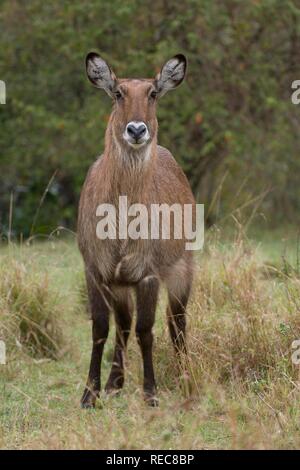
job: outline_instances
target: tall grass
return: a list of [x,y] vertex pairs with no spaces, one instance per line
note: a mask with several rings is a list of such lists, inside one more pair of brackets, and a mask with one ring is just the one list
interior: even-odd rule
[[223,253],[215,246],[211,246],[200,264],[192,303],[190,307],[191,333],[191,347],[193,354],[201,359],[200,367],[197,368],[199,379],[202,373],[214,378],[221,383],[231,381],[242,381],[245,387],[280,375],[283,371],[292,378],[296,378],[299,369],[293,366],[291,359],[291,345],[293,340],[300,338],[300,317],[299,312],[300,290],[300,280],[296,277],[288,277],[278,271],[279,280],[269,277],[268,271],[260,261],[256,252],[246,241],[240,240],[233,244],[230,250]]
[[36,271],[36,266],[30,262],[26,264],[10,255],[7,255],[1,258],[0,275],[0,337],[9,347],[18,348],[35,357],[44,358],[58,359],[63,349],[63,335],[59,317],[62,315],[62,306],[58,295],[51,289],[47,274]]
[[[287,270],[277,247],[276,259],[265,261],[261,250],[239,233],[234,240],[226,243],[218,236],[207,237],[205,251],[199,256],[192,297],[188,307],[188,350],[187,371],[179,368],[172,349],[165,318],[165,295],[161,296],[155,327],[154,361],[160,406],[157,410],[148,410],[143,402],[141,389],[142,371],[140,352],[134,336],[134,324],[127,355],[125,388],[117,399],[102,395],[94,412],[86,413],[79,409],[79,399],[86,378],[91,346],[90,327],[86,309],[86,296],[82,281],[82,266],[78,262],[77,250],[71,245],[51,250],[47,244],[39,247],[39,255],[44,252],[48,265],[48,274],[31,260],[37,255],[36,249],[28,250],[22,261],[14,256],[2,258],[0,288],[0,334],[9,332],[12,344],[18,344],[30,354],[54,357],[59,360],[40,363],[35,368],[27,364],[3,382],[4,395],[2,419],[0,411],[0,446],[20,448],[81,449],[131,449],[138,448],[159,449],[228,448],[241,449],[296,448],[300,446],[300,366],[292,362],[292,342],[300,337],[300,281],[297,269]],[[111,367],[114,336],[113,330],[105,347],[103,362],[103,385]],[[61,356],[60,352],[66,336],[76,345],[73,357]],[[60,321],[62,316],[66,319],[65,334],[61,336]],[[67,291],[61,281],[69,273],[69,287]],[[57,286],[61,295],[57,296],[53,283],[60,272]],[[1,435],[2,420],[10,432]],[[69,295],[72,290],[76,291],[74,296]],[[21,326],[25,320],[26,328]]]

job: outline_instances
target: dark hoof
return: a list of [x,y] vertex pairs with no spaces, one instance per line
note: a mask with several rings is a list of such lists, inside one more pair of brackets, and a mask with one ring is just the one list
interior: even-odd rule
[[123,376],[119,376],[114,378],[109,378],[105,387],[105,392],[110,395],[119,395],[122,388],[124,384],[124,378]]
[[119,396],[121,391],[122,387],[116,387],[110,386],[106,386],[105,388],[105,392],[107,395],[114,396]]
[[159,402],[156,396],[147,396],[146,394],[145,399],[145,401],[148,406],[153,407],[157,407],[159,406]]
[[93,392],[86,388],[81,399],[81,408],[84,409],[91,409],[95,408],[96,400],[96,399],[99,395],[99,393]]
[[94,409],[95,407],[95,403],[85,402],[81,401],[81,408],[84,409]]

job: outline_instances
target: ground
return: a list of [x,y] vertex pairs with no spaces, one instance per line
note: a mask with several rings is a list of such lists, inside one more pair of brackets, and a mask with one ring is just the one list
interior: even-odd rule
[[[155,349],[154,358],[160,405],[158,409],[149,409],[142,400],[140,353],[132,333],[126,363],[126,383],[119,397],[102,396],[95,410],[81,410],[79,404],[87,374],[91,343],[91,324],[87,314],[82,262],[74,239],[54,236],[46,241],[35,240],[29,244],[3,246],[0,250],[0,336],[7,344],[7,365],[0,365],[0,448],[11,449],[184,449],[296,448],[300,446],[299,417],[300,366],[292,363],[292,342],[300,338],[300,320],[299,315],[300,293],[296,231],[292,229],[287,233],[280,231],[254,234],[250,241],[240,232],[223,243],[220,231],[212,229],[207,238],[204,252],[197,256],[198,270],[188,314],[190,358],[187,365],[190,387],[185,376],[178,370],[168,335],[165,318],[165,297],[162,291],[155,329]],[[114,332],[112,327],[104,356],[102,384],[108,375],[112,357]],[[47,323],[53,313],[52,323]],[[40,330],[34,329],[38,322]]]

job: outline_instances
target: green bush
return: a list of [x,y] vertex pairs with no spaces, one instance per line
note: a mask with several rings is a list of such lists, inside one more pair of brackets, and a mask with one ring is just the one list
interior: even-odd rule
[[[299,108],[291,103],[291,82],[300,77],[297,55],[300,30],[300,11],[298,2],[292,0],[238,1],[185,0],[181,2],[157,0],[135,0],[123,1],[91,0],[87,3],[79,0],[58,2],[2,0],[0,10],[1,48],[0,53],[0,78],[7,84],[7,104],[0,107],[0,230],[5,234],[8,228],[10,198],[14,194],[13,227],[15,233],[49,232],[59,225],[74,227],[79,193],[88,167],[103,149],[104,133],[111,104],[105,94],[92,88],[85,77],[84,59],[87,52],[95,48],[108,60],[118,76],[154,76],[166,59],[179,52],[185,53],[189,61],[187,81],[175,92],[168,94],[159,105],[160,143],[169,147],[187,174],[197,199],[208,206],[214,201],[209,215],[212,221],[225,216],[240,207],[249,204],[253,197],[268,191],[261,207],[269,221],[294,220],[299,211],[300,187],[298,183],[299,165]],[[54,173],[55,177],[43,199],[43,194]],[[42,210],[37,210],[42,199]]]

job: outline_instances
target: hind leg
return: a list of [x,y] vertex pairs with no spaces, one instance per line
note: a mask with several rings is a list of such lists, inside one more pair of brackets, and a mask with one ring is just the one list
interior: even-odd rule
[[186,353],[186,308],[190,293],[192,282],[192,269],[191,260],[182,258],[172,269],[172,271],[167,280],[168,297],[169,301],[167,312],[168,325],[172,341],[176,354]]
[[106,393],[110,393],[120,390],[123,386],[124,382],[124,355],[131,328],[133,309],[133,303],[129,289],[120,289],[113,292],[113,306],[116,324],[116,336],[115,345],[112,368],[105,388]]

